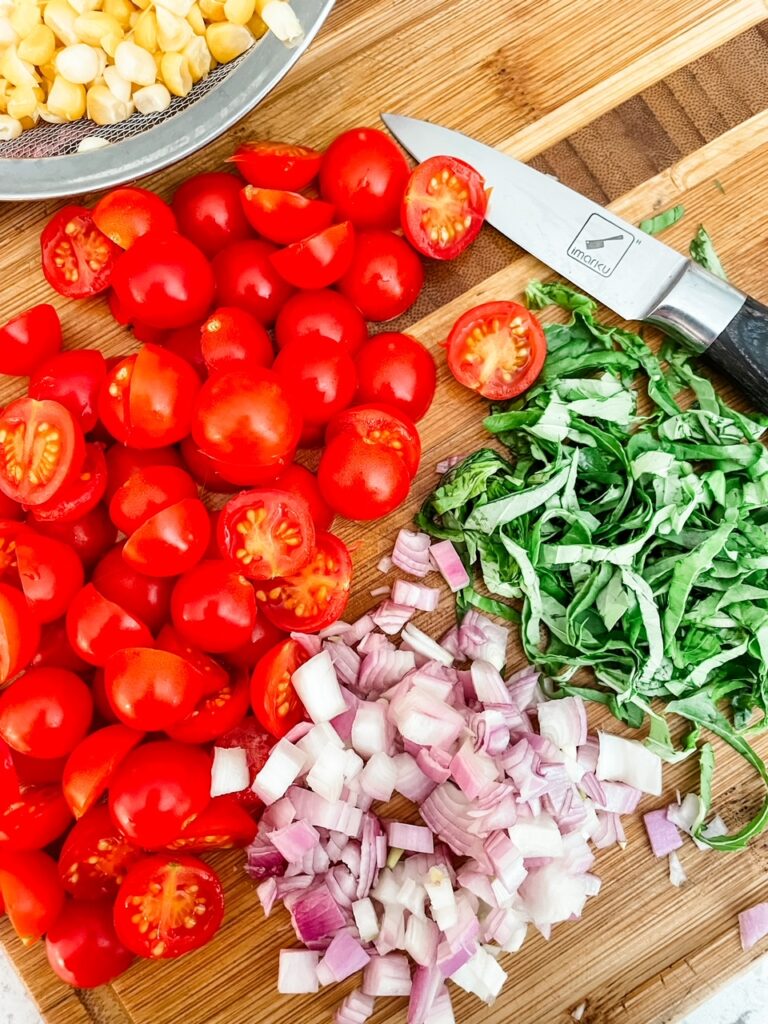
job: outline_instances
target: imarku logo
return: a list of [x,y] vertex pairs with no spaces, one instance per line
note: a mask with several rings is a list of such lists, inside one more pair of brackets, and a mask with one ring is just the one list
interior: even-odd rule
[[634,241],[634,235],[598,214],[592,214],[588,219],[569,247],[568,255],[603,277],[610,277]]

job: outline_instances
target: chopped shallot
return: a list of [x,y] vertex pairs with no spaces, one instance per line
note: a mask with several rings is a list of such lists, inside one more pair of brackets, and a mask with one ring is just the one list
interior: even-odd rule
[[451,590],[455,593],[469,585],[470,579],[466,569],[452,542],[447,540],[432,543],[429,550],[429,557],[432,563],[441,574]]
[[768,934],[768,902],[762,902],[749,908],[738,915],[741,945],[743,950],[747,951]]
[[419,577],[426,576],[430,568],[429,554],[431,543],[430,537],[426,534],[402,529],[399,533],[391,556],[393,565],[412,576]]

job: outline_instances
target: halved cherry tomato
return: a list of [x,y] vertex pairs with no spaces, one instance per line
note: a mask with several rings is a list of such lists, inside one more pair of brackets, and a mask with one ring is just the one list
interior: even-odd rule
[[172,207],[178,221],[179,231],[193,242],[210,258],[226,245],[249,238],[252,234],[242,208],[240,196],[242,183],[235,175],[223,172],[211,172],[194,175],[180,185],[173,198]]
[[0,417],[0,488],[8,497],[27,506],[40,505],[52,498],[69,477],[79,472],[84,456],[84,441],[82,431],[67,409],[57,402],[48,400],[39,402],[30,398],[20,398],[8,405]]
[[259,489],[243,492],[230,500],[224,508],[218,526],[219,547],[222,555],[244,575],[252,579],[267,580],[296,572],[309,560],[315,544],[315,530],[307,503],[300,495],[275,489]]
[[29,513],[36,524],[42,522],[75,522],[81,519],[98,505],[105,493],[107,484],[107,470],[103,447],[100,443],[90,443],[85,446],[84,459],[78,472],[71,474],[47,501],[30,506]]
[[99,415],[105,427],[120,442],[140,449],[163,447],[177,442],[189,433],[192,411],[200,383],[198,375],[186,360],[160,346],[147,344],[143,346],[136,355],[126,357],[110,370],[99,396]]
[[394,510],[406,499],[410,486],[410,478],[402,458],[392,448],[377,444],[368,444],[361,438],[351,433],[342,433],[329,440],[322,455],[318,470],[318,481],[323,497],[336,512],[352,520],[365,521],[378,519]]
[[133,647],[117,651],[109,658],[104,667],[105,688],[110,705],[120,721],[134,729],[146,731],[161,731],[189,716],[202,696],[202,686],[200,675],[189,662],[173,653],[161,650]]
[[0,849],[0,896],[11,924],[24,945],[32,944],[48,931],[58,917],[64,904],[64,890],[59,877],[56,862],[48,855],[39,851],[14,852]]
[[108,658],[116,651],[128,646],[149,646],[152,642],[152,636],[147,626],[119,605],[101,595],[93,584],[87,584],[72,601],[66,617],[67,635],[74,650],[91,665],[103,666]]
[[252,669],[261,656],[271,647],[286,637],[284,632],[278,629],[265,617],[258,607],[256,621],[250,637],[245,644],[233,651],[227,652],[226,657],[227,664],[237,668]]
[[211,761],[209,755],[199,748],[168,740],[146,743],[136,748],[125,757],[112,778],[109,795],[109,807],[113,820],[131,842],[146,849],[163,848],[178,838],[185,824],[206,807],[210,800]]
[[63,668],[78,674],[89,672],[91,668],[72,648],[67,637],[65,619],[63,618],[55,622],[46,624],[42,629],[38,648],[30,663],[31,667],[54,667]]
[[145,623],[153,633],[158,631],[168,618],[173,583],[168,579],[137,572],[122,557],[123,545],[117,544],[99,561],[92,574],[91,581],[105,598],[118,604],[135,617]]
[[5,741],[0,736],[0,808],[9,805],[20,796],[21,791],[19,778],[11,749]]
[[114,912],[115,925],[120,941],[137,955],[152,959],[173,959],[207,944],[220,927],[224,910],[224,900],[220,881],[215,872],[202,861],[184,854],[147,857],[135,864],[130,870],[119,891]]
[[115,264],[111,282],[121,307],[132,322],[138,321],[151,327],[165,329],[181,327],[204,318],[210,308],[215,292],[214,275],[207,258],[197,246],[179,234],[148,234],[135,241],[131,248],[123,252]]
[[26,376],[31,374],[45,361],[51,358],[60,350],[62,341],[62,330],[58,313],[54,307],[47,303],[37,305],[16,316],[0,327],[0,373],[19,376]]
[[[326,339],[318,339],[309,350],[301,340],[290,343],[279,352],[273,367],[275,373],[282,378],[287,388],[291,388],[299,401],[304,421],[301,444],[307,446],[312,437],[312,432],[325,425],[333,416],[351,404],[357,388],[357,375],[352,358],[343,346]],[[319,430],[321,440],[323,431]]]
[[450,332],[447,343],[447,357],[449,369],[458,382],[493,401],[507,400],[521,394],[533,384],[542,370],[546,356],[546,339],[538,318],[522,305],[511,301],[484,303],[468,311],[457,320]]
[[56,758],[69,754],[88,732],[93,713],[93,703],[89,687],[76,675],[66,670],[55,668],[36,668],[27,671],[0,695],[0,733],[11,748],[39,759]]
[[51,355],[37,365],[30,378],[28,395],[37,400],[53,399],[66,407],[85,434],[96,426],[98,418],[97,406],[98,396],[106,374],[106,362],[102,353],[96,349],[78,349]]
[[293,289],[277,271],[270,258],[277,250],[273,244],[262,240],[246,240],[229,245],[219,251],[213,261],[218,301],[221,305],[241,307],[251,313],[265,326],[270,326],[274,321],[280,309],[292,293]]
[[277,189],[265,189],[247,185],[242,191],[241,196],[244,212],[250,224],[262,237],[281,245],[288,245],[321,231],[331,225],[334,215],[333,205],[316,199],[309,199],[299,193]]
[[23,593],[28,603],[41,623],[53,622],[65,614],[73,598],[83,585],[84,571],[79,556],[65,543],[39,534],[28,528],[22,528],[17,535],[15,545],[16,563]]
[[482,228],[488,204],[489,194],[482,176],[470,165],[455,157],[435,156],[418,165],[411,174],[406,186],[401,209],[401,223],[406,237],[417,250],[426,256],[442,260],[453,260],[470,245]]
[[170,207],[156,194],[148,190],[134,186],[116,188],[100,199],[93,210],[93,219],[98,229],[122,249],[129,249],[136,240],[151,231],[161,233],[175,233],[177,229],[176,219]]
[[253,716],[248,716],[237,726],[224,735],[217,738],[215,746],[227,749],[238,747],[246,751],[249,774],[249,785],[247,789],[234,794],[238,802],[252,813],[260,812],[263,808],[262,802],[251,788],[257,775],[265,764],[276,741]]
[[299,288],[322,289],[340,280],[351,266],[355,250],[355,232],[349,220],[333,225],[273,253],[271,257],[273,264],[283,278],[291,284]]
[[12,751],[13,760],[21,786],[37,787],[57,783],[60,787],[67,756],[45,759],[35,758],[17,751]]
[[37,532],[64,542],[70,546],[77,553],[87,570],[114,544],[117,538],[117,529],[111,521],[105,506],[100,504],[75,521],[42,522],[36,520],[34,527]]
[[207,377],[207,369],[201,347],[201,337],[202,323],[196,321],[188,325],[165,333],[162,339],[159,343],[168,351],[180,357],[192,366],[201,381]]
[[[217,493],[230,493],[239,490],[239,485],[228,480],[222,474],[222,463],[212,458],[200,449],[193,438],[190,436],[181,441],[180,450],[186,468],[197,483],[206,490]],[[218,549],[215,550],[215,558],[218,554]]]
[[203,695],[215,694],[229,683],[229,672],[217,661],[201,650],[197,646],[191,645],[169,624],[164,625],[157,637],[157,648],[175,654],[187,661],[201,676],[201,686]]
[[170,446],[151,449],[137,449],[117,444],[110,447],[106,454],[108,473],[107,500],[110,500],[117,488],[121,486],[136,469],[142,469],[152,466],[171,466],[183,469],[182,461],[176,448]]
[[[212,690],[209,685],[194,711],[187,718],[165,730],[172,739],[185,743],[204,744],[215,740],[235,727],[242,721],[249,709],[249,692],[248,677],[246,673],[238,672],[231,681],[227,676],[225,681],[218,689]],[[198,668],[199,660],[194,663]]]
[[19,589],[0,582],[0,686],[28,665],[36,653],[40,640],[40,625]]
[[298,667],[306,662],[309,656],[304,647],[296,640],[287,638],[265,653],[256,664],[251,679],[251,705],[258,721],[275,739],[281,738],[300,722],[306,719],[306,712],[291,683],[291,677]]
[[197,497],[197,488],[191,477],[181,467],[164,465],[150,465],[135,469],[113,492],[109,508],[110,516],[118,529],[129,535],[136,529],[157,513],[185,499]]
[[256,594],[265,615],[275,626],[285,631],[318,632],[340,617],[348,603],[352,572],[352,562],[346,545],[334,534],[320,532],[316,537],[316,548],[308,563],[296,573],[271,582],[264,589],[258,588]]
[[21,505],[0,491],[0,518],[6,520],[19,520],[23,518],[23,510]]
[[407,415],[384,404],[370,404],[354,406],[336,415],[329,424],[325,434],[328,443],[340,434],[346,433],[358,436],[368,445],[375,445],[391,449],[402,459],[411,478],[417,473],[421,454],[421,443],[418,431]]
[[115,724],[101,728],[87,736],[71,751],[64,767],[62,786],[64,798],[76,818],[82,817],[106,791],[117,768],[125,757],[143,738],[143,733],[121,724]]
[[250,636],[256,619],[256,602],[252,586],[231,562],[218,559],[202,561],[182,575],[174,586],[171,603],[171,616],[176,631],[183,639],[207,652],[220,653],[240,647]]
[[333,141],[324,155],[320,175],[320,191],[323,197],[334,204],[340,217],[349,219],[359,228],[393,228],[398,226],[400,205],[409,173],[409,166],[403,153],[388,135],[376,129],[358,128],[345,132]]
[[106,803],[92,806],[76,823],[65,840],[59,858],[59,871],[62,882],[67,892],[77,900],[93,901],[107,897],[114,898],[130,866],[143,856],[140,850],[128,841],[113,821]]
[[305,146],[260,140],[241,144],[228,162],[234,163],[241,174],[250,184],[262,188],[300,190],[305,188],[312,182],[319,172],[322,159],[321,153]]
[[280,311],[275,324],[275,334],[278,346],[282,348],[295,341],[301,341],[306,351],[310,353],[318,340],[330,340],[345,346],[352,356],[368,338],[366,322],[361,314],[348,298],[330,289],[300,290],[288,300]]
[[325,531],[329,529],[333,521],[334,513],[322,497],[316,475],[298,463],[292,463],[278,478],[274,483],[277,488],[303,497],[309,508],[310,514],[317,530]]
[[107,901],[84,904],[68,900],[61,913],[46,935],[46,952],[49,964],[54,972],[62,981],[77,989],[91,989],[108,983],[126,971],[134,959],[134,954],[121,943],[116,934],[111,903]]
[[121,250],[96,227],[91,211],[85,207],[68,205],[58,211],[44,228],[41,237],[42,269],[49,284],[60,294],[69,298],[85,298],[103,291],[109,286],[116,260]]
[[387,231],[367,231],[358,233],[356,247],[351,265],[339,283],[339,289],[358,309],[367,320],[379,322],[390,320],[404,313],[418,298],[424,283],[424,271],[420,258],[402,237]]
[[190,852],[202,852],[218,849],[242,848],[252,842],[256,834],[257,824],[233,794],[214,798],[203,812],[184,828],[180,837],[169,846],[169,850],[184,850]]
[[274,350],[267,330],[253,315],[240,308],[223,306],[216,309],[202,326],[200,346],[205,365],[210,373],[242,370],[247,371],[257,368],[271,366],[274,359]]
[[99,668],[94,671],[91,681],[91,688],[94,701],[94,705],[100,719],[107,724],[120,724],[119,720],[112,709],[107,696],[104,681],[104,672],[102,668]]
[[154,576],[176,576],[188,570],[202,558],[209,545],[210,537],[210,520],[205,505],[198,498],[187,498],[159,511],[148,519],[130,535],[123,549],[123,557],[133,568]]
[[392,332],[377,335],[357,353],[356,364],[358,376],[358,401],[365,403],[384,403],[404,413],[414,421],[421,419],[430,407],[436,387],[436,367],[434,359],[426,347],[410,335]]
[[37,850],[49,845],[65,832],[72,823],[72,815],[65,801],[58,783],[23,787],[18,797],[10,803],[0,806],[0,850]]

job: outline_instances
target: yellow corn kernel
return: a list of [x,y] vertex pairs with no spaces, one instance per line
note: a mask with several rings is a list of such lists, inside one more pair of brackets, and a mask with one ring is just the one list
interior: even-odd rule
[[59,75],[54,80],[48,95],[46,105],[49,112],[65,121],[75,121],[84,115],[86,111],[86,91],[84,85],[72,83]]
[[105,83],[112,93],[120,100],[127,103],[131,100],[132,92],[131,83],[121,74],[116,66],[112,65],[105,67],[103,77]]
[[157,82],[155,84],[138,89],[132,95],[138,112],[144,114],[157,113],[167,109],[172,100],[170,92],[164,84]]
[[44,23],[52,30],[59,41],[66,46],[76,44],[79,40],[75,28],[75,22],[77,18],[77,13],[66,0],[48,0],[44,10],[43,17]]
[[53,31],[47,26],[43,24],[37,24],[25,38],[21,39],[17,47],[18,54],[21,59],[37,66],[49,63],[54,57],[56,40]]
[[206,23],[199,5],[195,3],[188,14],[186,19],[192,28],[194,33],[201,36],[205,34]]
[[86,96],[86,108],[87,116],[97,124],[104,125],[115,124],[127,119],[133,110],[133,102],[127,103],[118,99],[105,84],[99,83],[90,87]]
[[195,0],[155,0],[154,5],[156,9],[163,9],[181,18],[186,18]]
[[7,16],[2,16],[0,19],[0,47],[4,47],[18,43],[19,38],[18,34]]
[[9,141],[19,137],[22,133],[22,125],[20,121],[6,114],[0,115],[0,141]]
[[188,60],[182,53],[164,53],[161,58],[160,67],[163,82],[172,94],[179,97],[184,97],[190,92],[193,84]]
[[128,28],[131,14],[135,11],[134,5],[128,0],[103,0],[102,11],[109,16],[114,18],[122,28]]
[[246,26],[234,25],[227,22],[218,22],[208,26],[206,32],[206,40],[212,56],[221,63],[225,63],[234,59],[249,49],[254,44],[254,37]]
[[284,0],[256,0],[256,9],[268,27],[278,39],[288,46],[295,46],[303,37],[303,29],[292,7]]
[[87,12],[99,9],[101,5],[101,0],[69,0],[70,5],[81,15]]
[[81,43],[64,48],[57,53],[55,62],[58,73],[71,82],[78,84],[88,84],[99,78],[103,70],[101,57],[97,48]]
[[211,22],[222,22],[226,20],[224,9],[224,0],[199,0],[199,7],[206,21]]
[[41,23],[42,15],[40,7],[35,3],[22,0],[18,0],[16,5],[7,18],[20,38],[24,38],[29,35],[36,26]]
[[26,117],[30,117],[34,114],[38,104],[38,98],[34,90],[30,88],[20,88],[16,87],[8,96],[7,101],[7,113],[18,120]]
[[143,10],[153,8],[154,4],[153,0],[132,0],[134,6],[139,8]]
[[109,34],[123,34],[123,28],[115,18],[101,11],[91,11],[78,16],[75,21],[74,27],[80,42],[93,46],[100,46],[102,37]]
[[156,14],[152,11],[148,11],[141,14],[135,26],[133,33],[133,42],[140,47],[150,53],[154,53],[158,48],[158,30]]
[[259,14],[255,14],[253,18],[248,22],[248,27],[257,40],[263,37],[269,31],[268,27]]
[[53,83],[57,73],[54,61],[52,61],[41,65],[38,69],[46,83]]
[[255,13],[255,0],[225,0],[224,9],[226,20],[231,23],[241,25],[247,25]]
[[19,57],[15,46],[8,46],[0,56],[0,75],[6,79],[10,84],[19,87],[27,87],[34,88],[37,84],[37,79],[33,66]]
[[181,52],[194,35],[192,28],[186,20],[168,11],[164,8],[158,7],[156,11],[157,23],[157,36],[159,48],[165,52]]
[[96,136],[86,136],[78,143],[77,150],[78,153],[87,152],[103,148],[110,145],[109,140]]
[[39,119],[39,113],[37,109],[32,116],[20,119],[23,131],[29,129],[33,127],[38,123]]
[[211,55],[204,37],[198,36],[193,36],[189,43],[185,46],[182,52],[187,59],[193,84],[207,76],[211,69]]

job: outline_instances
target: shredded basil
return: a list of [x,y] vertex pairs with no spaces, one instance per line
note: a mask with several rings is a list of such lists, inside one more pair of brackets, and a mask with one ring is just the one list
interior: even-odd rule
[[683,205],[676,205],[676,206],[642,221],[638,225],[639,229],[650,235],[656,235],[660,233],[681,220],[685,213]]
[[727,281],[727,275],[716,251],[710,236],[702,224],[698,230],[696,235],[690,244],[690,255],[693,260],[717,276]]

